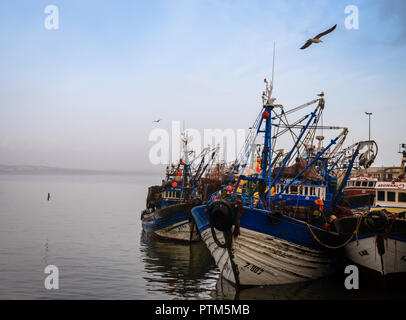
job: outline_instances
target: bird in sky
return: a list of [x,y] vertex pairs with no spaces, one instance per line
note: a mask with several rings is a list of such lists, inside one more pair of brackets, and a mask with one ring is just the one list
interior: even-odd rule
[[313,43],[318,43],[323,42],[320,38],[328,34],[334,30],[337,26],[337,24],[331,28],[319,34],[315,37],[307,40],[307,42],[299,49],[305,49],[311,45]]
[[159,122],[163,119],[158,119],[153,121],[152,122],[160,123]]

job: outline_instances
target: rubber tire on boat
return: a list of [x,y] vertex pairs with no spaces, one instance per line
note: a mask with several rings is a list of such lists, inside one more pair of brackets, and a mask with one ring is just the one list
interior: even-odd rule
[[208,208],[208,212],[210,220],[210,225],[215,228],[223,232],[231,230],[234,223],[234,214],[230,204],[226,201],[222,200],[215,200]]
[[364,221],[366,226],[372,231],[375,233],[382,233],[388,225],[389,219],[385,210],[381,210],[379,211],[372,211],[367,214]]

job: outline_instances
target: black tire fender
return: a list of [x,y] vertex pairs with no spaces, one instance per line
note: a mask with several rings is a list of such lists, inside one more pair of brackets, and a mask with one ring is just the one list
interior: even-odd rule
[[223,232],[231,230],[234,223],[234,214],[233,210],[231,206],[228,201],[222,200],[217,200],[208,206],[207,210],[210,220],[210,225],[216,229]]
[[372,232],[377,233],[382,233],[385,229],[389,223],[389,219],[387,215],[387,211],[385,210],[382,210],[378,211],[370,211],[365,217],[364,222],[365,224]]

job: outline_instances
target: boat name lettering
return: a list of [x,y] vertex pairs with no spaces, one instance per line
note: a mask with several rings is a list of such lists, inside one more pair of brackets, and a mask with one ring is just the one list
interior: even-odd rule
[[359,254],[360,256],[364,256],[369,255],[368,251],[366,250],[362,250],[364,251],[360,251]]
[[379,184],[378,183],[377,188],[396,188],[401,189],[405,188],[405,184]]
[[249,268],[250,271],[258,275],[259,275],[265,270],[251,263],[247,262],[246,261],[246,266],[245,264],[244,268]]

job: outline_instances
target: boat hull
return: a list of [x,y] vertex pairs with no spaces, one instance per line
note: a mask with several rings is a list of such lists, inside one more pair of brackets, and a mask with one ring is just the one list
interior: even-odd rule
[[350,242],[345,248],[345,252],[348,259],[359,265],[365,267],[374,272],[376,272],[382,275],[386,275],[396,273],[404,273],[406,277],[406,239],[402,240],[388,238],[384,240],[385,248],[385,252],[381,258],[378,252],[376,242],[376,236],[374,235]]
[[375,195],[373,194],[357,194],[353,195],[347,195],[343,197],[344,205],[352,209],[360,208],[365,207],[369,207],[373,206],[374,202]]
[[[406,220],[402,220],[398,219],[389,221],[390,230],[388,232],[376,233],[373,232],[366,226],[364,218],[360,224],[358,235],[353,237],[345,248],[345,254],[348,259],[356,264],[365,268],[373,273],[377,273],[383,276],[394,274],[398,276],[406,277]],[[359,216],[338,219],[335,223],[337,230],[344,235],[351,235],[355,229]],[[378,248],[381,243],[381,249]]]
[[[303,222],[284,216],[282,222],[276,226],[271,223],[266,211],[244,207],[244,212],[240,221],[239,236],[233,237],[230,248],[221,248],[212,236],[214,232],[220,244],[225,243],[225,233],[210,227],[209,217],[205,210],[205,206],[199,206],[192,209],[193,216],[199,228],[202,239],[206,244],[212,255],[223,277],[233,283],[242,286],[275,285],[303,282],[318,279],[331,274],[334,270],[332,266],[332,255],[323,247],[319,245],[307,227]],[[314,228],[313,232],[325,242],[332,245],[339,241],[338,237]]]
[[191,216],[191,209],[197,204],[185,203],[168,206],[154,211],[155,212],[143,214],[142,219],[142,223],[143,229],[148,235],[159,239],[166,240],[178,241],[182,242],[199,241],[200,237],[198,230]]

